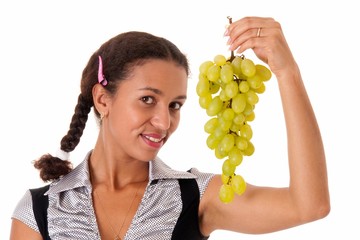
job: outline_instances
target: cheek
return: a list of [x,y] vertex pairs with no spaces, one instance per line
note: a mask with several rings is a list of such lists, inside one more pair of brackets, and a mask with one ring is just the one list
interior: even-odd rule
[[180,121],[180,113],[177,113],[172,117],[170,129],[168,130],[172,133],[175,132],[179,125]]
[[121,116],[123,119],[123,123],[131,129],[138,128],[145,123],[148,119],[145,112],[140,110],[138,110],[134,107],[135,108],[131,108],[125,113]]
[[114,108],[111,113],[109,125],[110,128],[114,135],[115,134],[121,136],[125,136],[135,129],[139,128],[139,127],[143,122],[144,121],[142,116],[142,112],[136,111],[136,109],[132,107],[126,108],[122,107],[118,107],[114,112]]

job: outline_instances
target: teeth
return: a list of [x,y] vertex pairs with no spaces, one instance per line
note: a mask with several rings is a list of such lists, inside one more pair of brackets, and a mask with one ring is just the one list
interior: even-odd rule
[[146,138],[153,142],[156,142],[157,143],[161,141],[162,139],[163,138],[157,139],[159,138],[154,138],[149,136],[145,136]]

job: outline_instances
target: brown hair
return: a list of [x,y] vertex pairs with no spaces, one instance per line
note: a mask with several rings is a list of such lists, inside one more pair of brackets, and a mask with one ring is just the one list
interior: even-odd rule
[[[98,69],[99,61],[98,57],[101,56],[103,61],[103,73],[109,83],[104,87],[111,95],[115,95],[120,81],[127,78],[134,67],[143,64],[146,60],[155,59],[161,59],[174,62],[183,67],[189,76],[189,65],[186,57],[173,43],[166,39],[144,32],[132,31],[119,34],[106,42],[92,55],[83,71],[81,81],[81,92],[78,97],[78,101],[67,133],[62,139],[60,145],[60,149],[66,152],[70,152],[74,150],[78,144],[85,128],[89,113],[94,105],[92,95],[92,89],[95,84],[98,84]],[[53,181],[66,174],[72,170],[72,163],[68,160],[62,160],[54,155],[46,154],[37,159],[34,163],[35,168],[40,170],[40,176],[43,181]],[[95,116],[99,118],[99,112],[94,108]]]

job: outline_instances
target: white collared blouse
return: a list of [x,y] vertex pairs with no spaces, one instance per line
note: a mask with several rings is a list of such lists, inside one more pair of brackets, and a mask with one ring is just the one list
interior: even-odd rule
[[[194,168],[189,171],[177,171],[172,169],[163,162],[159,157],[149,163],[149,182],[143,197],[137,211],[125,236],[124,240],[137,240],[142,239],[155,240],[161,240],[170,239],[176,223],[182,210],[182,202],[180,189],[178,179],[187,179],[191,178],[196,179],[199,189],[200,199],[214,174],[210,173],[203,173]],[[48,229],[51,239],[76,239],[80,240],[85,239],[99,240],[101,239],[93,206],[92,194],[92,187],[90,181],[88,162],[91,150],[82,162],[72,171],[60,179],[51,183],[49,190],[45,194],[49,196],[48,219]],[[33,213],[31,192],[27,190],[24,196],[18,203],[13,213],[12,217],[21,221],[36,231],[40,232]]]

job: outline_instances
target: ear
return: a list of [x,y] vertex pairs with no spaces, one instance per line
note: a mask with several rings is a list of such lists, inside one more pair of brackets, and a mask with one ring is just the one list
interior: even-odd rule
[[93,98],[94,106],[99,113],[107,115],[106,114],[108,113],[108,109],[110,105],[110,98],[107,92],[104,87],[100,84],[95,84],[92,89],[92,94]]

